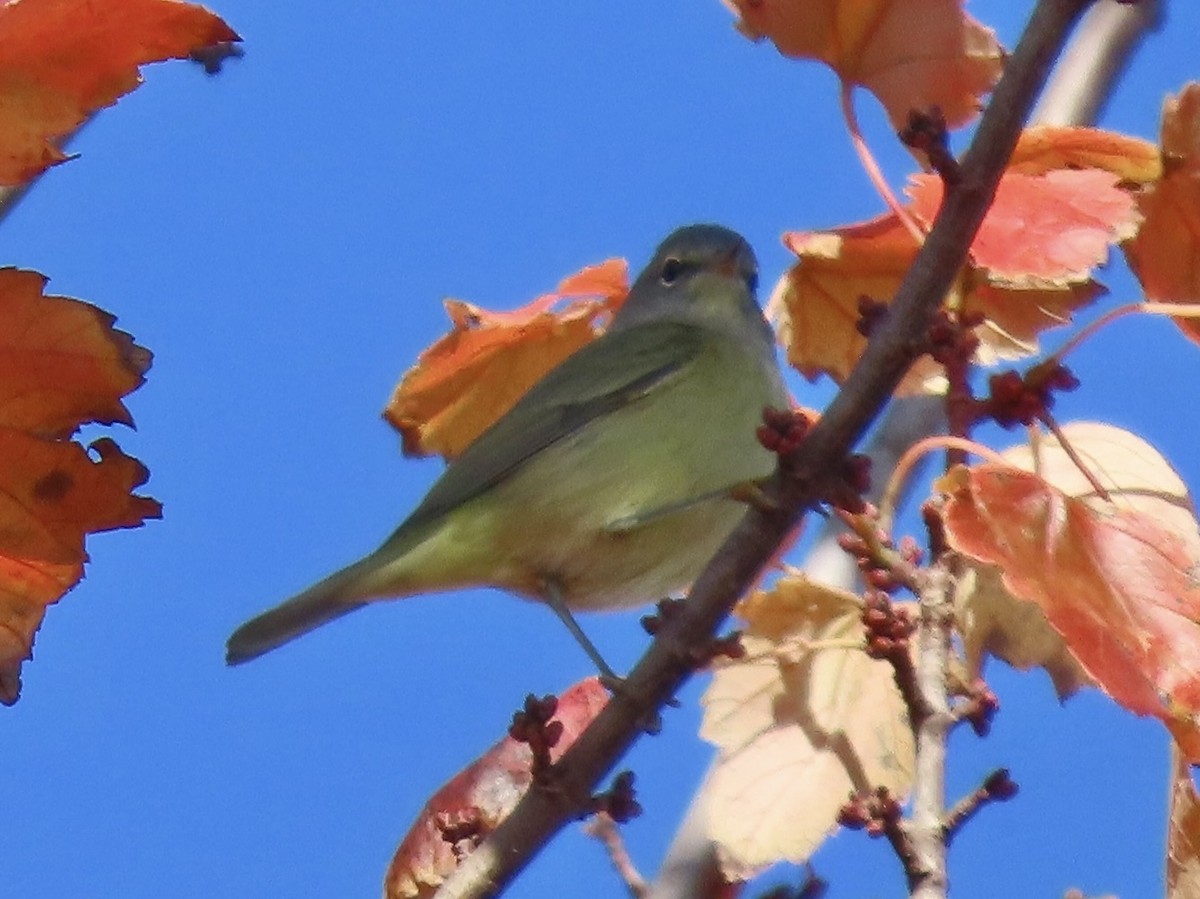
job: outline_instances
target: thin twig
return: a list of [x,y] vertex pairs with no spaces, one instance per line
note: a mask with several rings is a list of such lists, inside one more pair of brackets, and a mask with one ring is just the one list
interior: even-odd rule
[[869,180],[876,191],[910,234],[918,246],[923,242],[925,234],[904,205],[898,201],[861,131],[853,101],[854,84],[844,79],[841,83],[839,96],[842,113],[852,145]]
[[1086,464],[1076,451],[1052,415],[1048,413],[1039,417],[1040,422],[1047,427],[1058,441],[1060,447],[1077,469],[1089,483],[1098,497],[1106,501],[1111,501],[1111,496],[1098,477]]
[[620,832],[613,818],[603,812],[592,817],[585,827],[586,832],[597,839],[604,847],[616,872],[626,886],[632,899],[642,899],[647,895],[648,887],[646,880],[642,877],[628,852]]
[[1008,770],[1002,768],[996,770],[986,778],[979,788],[959,801],[946,815],[943,823],[944,841],[948,846],[962,826],[989,803],[1006,801],[1014,797],[1018,790],[1017,784],[1010,779]]

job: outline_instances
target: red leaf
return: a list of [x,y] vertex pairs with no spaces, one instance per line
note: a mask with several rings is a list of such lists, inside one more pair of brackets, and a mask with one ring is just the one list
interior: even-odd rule
[[[1049,171],[1041,176],[1010,172],[1002,177],[993,203],[970,249],[974,264],[987,270],[990,280],[1024,288],[1063,287],[1089,280],[1093,269],[1107,259],[1109,245],[1134,235],[1141,218],[1132,195],[1117,186],[1120,177],[1099,169]],[[934,220],[942,199],[942,180],[934,175],[917,175],[909,189],[914,214],[928,225]]]
[[[509,814],[532,783],[532,753],[528,745],[505,737],[482,756],[455,776],[431,797],[397,850],[388,869],[384,885],[385,899],[409,899],[420,896],[430,896],[458,864],[451,828],[457,824],[470,834],[466,842],[482,840]],[[551,752],[552,761],[557,761],[607,703],[608,693],[594,676],[576,684],[560,695],[555,719],[563,724],[562,736]]]
[[1192,518],[1188,534],[1140,511],[1126,508],[1093,508],[1083,500],[1067,496],[1035,474],[990,464],[955,470],[942,481],[947,494],[943,515],[950,545],[970,557],[999,567],[1005,586],[1017,597],[1036,602],[1092,680],[1119,703],[1135,712],[1160,718],[1171,729],[1183,753],[1193,762],[1200,761],[1200,588],[1194,573],[1200,569],[1200,541]]

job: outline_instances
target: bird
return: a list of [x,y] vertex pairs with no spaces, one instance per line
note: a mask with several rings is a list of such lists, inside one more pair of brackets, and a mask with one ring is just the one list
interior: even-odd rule
[[714,223],[679,227],[662,241],[604,332],[545,374],[516,404],[451,461],[416,508],[376,550],[237,628],[227,640],[226,663],[245,663],[374,601],[488,585],[550,606],[605,676],[614,676],[574,619],[573,612],[637,607],[686,590],[745,514],[745,488],[770,476],[776,457],[757,441],[763,408],[788,408],[789,398],[776,357],[774,337],[757,301],[758,265],[752,248],[739,233]]

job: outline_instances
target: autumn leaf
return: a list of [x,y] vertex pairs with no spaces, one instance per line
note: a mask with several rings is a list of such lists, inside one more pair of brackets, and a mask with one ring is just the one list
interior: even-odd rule
[[628,292],[628,273],[625,261],[614,259],[585,269],[561,282],[557,289],[512,312],[492,312],[458,300],[445,301],[453,329],[419,356],[417,363],[404,374],[383,414],[401,434],[405,455],[441,454],[448,459],[456,457],[483,431],[510,409],[544,374],[599,335]]
[[1200,801],[1188,765],[1176,750],[1172,752],[1172,778],[1168,824],[1166,864],[1166,899],[1193,899],[1200,894]]
[[1040,350],[1038,339],[1041,333],[1051,328],[1070,324],[1076,311],[1087,306],[1106,293],[1106,288],[1094,279],[1059,288],[1027,289],[976,281],[970,284],[966,299],[966,309],[983,315],[983,321],[974,331],[981,341],[974,360],[979,366],[993,366],[1026,358],[1037,354]]
[[[782,243],[798,257],[798,263],[780,279],[766,307],[790,364],[812,382],[822,374],[829,374],[841,384],[865,349],[866,337],[857,330],[860,297],[885,301],[890,299],[916,255],[918,246],[896,216],[888,216],[822,233],[789,232],[784,234]],[[922,359],[916,372],[911,371],[898,392],[902,394],[920,392],[925,378],[937,375],[939,369]]]
[[72,131],[94,111],[111,104],[140,84],[139,65],[188,56],[191,51],[240,38],[219,18],[200,6],[173,0],[21,0],[0,5],[0,184],[17,185],[68,158],[52,141]]
[[[1118,187],[1119,176],[1099,169],[1062,169],[1035,175],[1009,171],[1001,178],[994,199],[970,249],[972,265],[985,272],[990,285],[1026,289],[1061,289],[1090,280],[1093,269],[1107,260],[1109,245],[1133,236],[1141,219],[1132,195]],[[942,180],[935,175],[914,175],[907,193],[912,200],[911,210],[926,227],[931,226],[942,201]]]
[[[984,367],[1036,355],[1039,335],[1049,328],[1070,323],[1073,313],[1092,302],[1105,291],[1092,274],[1108,258],[1109,246],[1132,237],[1142,217],[1131,187],[1154,179],[1160,170],[1156,148],[1144,141],[1097,129],[1043,126],[1024,131],[950,298],[957,307],[984,318],[974,332],[981,342],[973,362]],[[889,215],[823,232],[786,232],[782,242],[797,255],[797,263],[778,283],[768,306],[790,363],[811,380],[826,373],[840,383],[847,377],[867,343],[858,329],[862,299],[888,304],[918,253],[919,242],[896,214]],[[930,228],[941,203],[942,180],[927,174],[911,178],[907,212],[919,226]],[[924,357],[909,371],[897,394],[940,392],[943,386],[940,367]]]
[[1007,172],[1037,175],[1060,169],[1097,169],[1116,175],[1124,182],[1142,184],[1154,182],[1162,176],[1162,165],[1158,147],[1149,141],[1099,128],[1077,126],[1035,125],[1023,131],[1010,157]]
[[1085,686],[1092,685],[1092,680],[1076,661],[1063,638],[1048,622],[1042,609],[1035,603],[1015,597],[1003,584],[1000,571],[991,565],[968,565],[955,585],[954,604],[969,674],[973,677],[980,676],[987,658],[996,657],[1021,670],[1041,667],[1049,674],[1059,699],[1064,700]]
[[[512,810],[532,784],[532,753],[528,744],[505,737],[478,759],[456,775],[431,797],[398,848],[388,869],[384,885],[384,899],[408,899],[431,896],[457,865],[455,828],[466,834],[462,839],[472,843],[486,838]],[[559,696],[555,718],[563,727],[562,735],[551,751],[551,761],[557,761],[603,708],[609,695],[596,677],[590,677],[572,686]]]
[[111,327],[116,319],[91,305],[64,297],[42,295],[47,278],[35,272],[0,268],[0,291],[4,328],[0,330],[0,426],[51,438],[69,437],[84,422],[133,424],[121,398],[141,385],[151,360],[149,352],[133,343],[132,337]]
[[844,83],[863,86],[880,100],[897,130],[904,128],[910,111],[938,107],[951,127],[965,124],[978,113],[982,95],[990,91],[1002,72],[1004,53],[993,33],[965,13],[959,0],[724,0],[739,17],[738,28],[751,39],[769,38],[784,56],[822,61],[830,66]]
[[[1092,682],[1073,657],[1061,635],[1050,625],[1038,604],[1014,597],[1002,584],[999,572],[990,565],[972,566],[958,584],[956,605],[968,666],[977,674],[990,654],[1020,669],[1044,667],[1050,675],[1060,698],[1065,698]],[[1140,510],[1184,533],[1192,526],[1193,513],[1186,485],[1161,455],[1137,435],[1108,425],[1076,421],[1063,426],[1062,432],[1091,473],[1101,481],[1112,500],[1122,507]],[[1035,445],[1020,444],[1002,453],[1011,465],[1037,474],[1066,495],[1084,500],[1102,513],[1109,502],[1096,495],[1094,486],[1054,438],[1038,433]]]
[[755,592],[736,611],[749,625],[742,639],[745,658],[720,662],[703,700],[704,716],[701,735],[718,746],[720,754],[704,790],[709,836],[716,844],[723,869],[729,879],[745,879],[755,871],[780,860],[805,860],[835,826],[837,814],[851,792],[886,786],[896,797],[907,793],[912,779],[913,749],[911,729],[889,665],[865,656],[860,603],[855,595],[809,581],[794,571],[768,591]]
[[160,517],[159,503],[131,492],[147,480],[147,470],[106,438],[94,442],[90,452],[68,439],[83,423],[132,423],[122,398],[141,384],[152,357],[128,335],[113,328],[113,317],[81,301],[42,294],[45,278],[38,273],[0,268],[0,651],[0,702],[11,705],[19,696],[21,663],[31,655],[33,640],[48,607],[80,580],[87,557],[84,540],[88,533],[141,525],[145,519]]
[[[1090,482],[1076,471],[1061,447],[1042,446],[1033,457],[1013,451],[1012,457],[1038,472],[994,464],[955,469],[938,483],[946,498],[943,516],[949,544],[973,560],[998,568],[1003,586],[1013,598],[1036,603],[1088,678],[1127,709],[1163,720],[1190,761],[1200,759],[1200,593],[1194,574],[1200,564],[1200,535],[1191,502],[1177,475],[1146,443],[1135,436],[1107,426],[1087,425],[1064,429],[1071,446],[1112,494],[1112,502],[1096,496]],[[1022,647],[1036,630],[1027,619],[1015,625],[1000,615],[1003,638]],[[966,636],[968,643],[980,643],[980,634]]]
[[[788,232],[782,242],[798,256],[797,264],[779,280],[767,307],[790,363],[811,381],[825,373],[842,383],[866,347],[866,338],[858,329],[862,297],[889,303],[919,250],[917,244],[896,215],[887,216],[821,233]],[[1048,328],[1069,323],[1073,312],[1093,301],[1104,289],[1095,281],[1040,288],[1015,286],[1006,280],[992,281],[987,270],[968,269],[959,282],[964,309],[982,314],[984,321],[974,331],[981,341],[975,362],[987,366],[1036,354],[1038,335]],[[941,391],[941,368],[925,356],[913,366],[896,392],[900,395]]]
[[[1160,138],[1164,173],[1161,179],[1139,196],[1139,205],[1145,220],[1136,237],[1125,245],[1126,257],[1149,300],[1195,306],[1200,303],[1200,82],[1187,84],[1179,95],[1167,98],[1164,104]],[[1200,318],[1176,318],[1175,323],[1193,342],[1200,343]]]

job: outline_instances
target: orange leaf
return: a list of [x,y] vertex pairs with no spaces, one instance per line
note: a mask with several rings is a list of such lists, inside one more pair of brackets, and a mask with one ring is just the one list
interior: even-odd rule
[[[791,364],[812,381],[823,373],[843,382],[867,344],[857,327],[861,296],[889,303],[916,255],[918,246],[896,216],[889,215],[822,233],[786,232],[782,242],[798,256],[798,263],[778,282],[768,307]],[[1072,312],[1097,297],[1103,289],[1093,281],[1056,287],[1019,289],[1006,282],[992,283],[986,271],[969,271],[960,284],[965,310],[982,313],[986,319],[975,331],[981,342],[975,361],[982,366],[1024,357],[1037,352],[1037,335],[1044,329],[1069,322]],[[901,395],[940,390],[940,368],[925,356],[910,371],[897,392]]]
[[[1092,269],[1106,261],[1109,244],[1131,237],[1142,219],[1131,195],[1117,186],[1119,176],[1097,169],[1052,171],[1040,176],[1009,172],[1002,177],[993,202],[971,246],[972,262],[987,272],[990,282],[1021,288],[1062,288],[1089,280]],[[934,220],[942,199],[942,180],[934,175],[916,175],[908,188],[914,214],[927,225]]]
[[963,125],[978,113],[981,96],[990,90],[1001,74],[1004,54],[993,33],[965,13],[959,0],[724,0],[739,17],[738,29],[755,41],[767,36],[785,56],[819,60],[831,66],[843,82],[864,86],[881,100],[897,129],[906,125],[910,110],[939,107],[950,126]]
[[129,334],[111,328],[115,318],[93,306],[74,299],[41,294],[47,279],[37,272],[0,268],[0,323],[0,425],[49,438],[69,437],[83,422],[132,424],[121,398],[141,385],[152,358],[147,350],[134,344]]
[[[866,339],[857,329],[860,297],[889,302],[917,252],[917,244],[895,216],[889,215],[823,233],[787,232],[782,241],[800,260],[778,283],[768,304],[768,315],[775,325],[779,341],[786,350],[789,363],[811,381],[826,373],[840,383],[846,378],[866,346]],[[898,390],[901,395],[921,392],[926,379],[937,374],[940,369],[923,359],[919,361]]]
[[781,860],[803,861],[835,826],[837,814],[850,792],[885,786],[896,796],[903,796],[911,785],[914,753],[911,729],[889,665],[864,654],[860,602],[854,594],[820,585],[793,571],[768,591],[756,592],[736,609],[749,626],[741,639],[746,652],[742,659],[720,661],[702,701],[705,709],[701,735],[718,746],[720,754],[704,788],[708,826],[727,879],[744,879],[757,870]]
[[30,657],[33,638],[44,617],[47,606],[55,602],[81,579],[83,572],[83,563],[57,565],[49,562],[29,562],[0,555],[0,702],[10,706],[19,698],[21,686],[21,664]]
[[[1200,83],[1192,82],[1180,94],[1165,101],[1161,129],[1161,148],[1164,161],[1164,177],[1140,197],[1139,204],[1145,220],[1136,237],[1125,245],[1126,256],[1148,299],[1165,303],[1200,304]],[[1200,343],[1200,319],[1178,318],[1175,323],[1193,342]]]
[[[490,312],[462,301],[446,300],[447,311],[454,329],[422,353],[416,364],[405,373],[386,408],[383,416],[401,433],[405,455],[439,454],[452,459],[515,404],[544,374],[600,334],[602,324],[620,305],[628,291],[626,263],[615,259],[583,270],[563,281],[555,292],[540,297],[512,312]],[[565,301],[565,307],[556,312],[552,308]]]
[[1072,321],[1072,314],[1104,294],[1105,288],[1093,279],[1061,287],[1021,288],[1003,282],[997,283],[980,279],[967,295],[966,308],[984,315],[985,321],[975,330],[982,343],[974,361],[981,365],[990,365],[1029,357],[1039,352],[1038,335],[1049,328],[1066,325]]
[[1126,135],[1097,128],[1073,126],[1037,125],[1023,130],[1008,163],[1008,171],[1038,176],[1054,169],[1100,169],[1118,176],[1123,182],[1150,183],[1161,178],[1162,166],[1159,151],[1153,143]]
[[[384,899],[410,899],[432,895],[459,863],[455,844],[460,838],[472,843],[487,837],[509,814],[532,784],[532,753],[528,745],[506,737],[448,782],[431,797],[397,850],[387,872],[384,885]],[[560,695],[555,719],[563,724],[562,736],[550,753],[552,761],[557,761],[607,703],[608,693],[594,676],[576,684]],[[464,828],[466,837],[457,836],[451,832],[454,827]]]
[[140,84],[139,64],[184,57],[194,50],[239,38],[222,20],[202,7],[173,0],[20,0],[0,7],[0,184],[17,185],[68,158],[51,141],[72,131],[96,110],[109,105]]
[[83,447],[66,439],[84,422],[131,422],[121,398],[139,386],[150,363],[150,353],[133,343],[131,336],[112,328],[112,316],[77,300],[40,294],[46,279],[35,272],[0,269],[0,642],[0,702],[11,704],[18,697],[21,662],[30,656],[34,636],[46,609],[82,577],[86,554],[84,540],[87,533],[139,525],[147,518],[160,517],[159,503],[130,493],[147,479],[146,469],[106,438],[93,443],[94,459]]
[[80,580],[87,557],[83,540],[87,533],[142,525],[147,518],[161,518],[161,506],[156,501],[130,492],[147,480],[148,472],[138,461],[123,454],[112,440],[105,438],[92,443],[95,460],[77,443],[44,441],[0,427],[0,542],[0,702],[10,706],[19,696],[21,662],[31,657],[33,639],[47,608]]
[[1200,534],[1193,516],[1184,529],[1175,520],[1125,506],[1095,506],[1058,490],[1040,476],[1008,467],[991,464],[955,469],[938,485],[947,494],[943,516],[950,545],[971,558],[999,567],[1004,585],[1014,596],[1037,603],[1084,670],[1100,688],[1130,710],[1163,719],[1190,761],[1200,760],[1200,588],[1193,575],[1200,565]]

